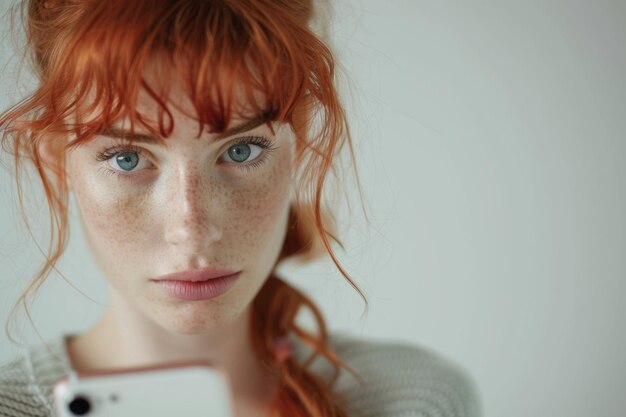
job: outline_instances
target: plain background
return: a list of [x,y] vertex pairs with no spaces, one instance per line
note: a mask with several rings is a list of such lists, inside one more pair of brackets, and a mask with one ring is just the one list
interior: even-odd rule
[[[350,86],[344,88],[370,223],[367,227],[356,204],[340,259],[370,300],[369,315],[363,315],[363,302],[328,261],[301,268],[284,268],[289,281],[310,293],[328,317],[330,328],[379,339],[405,341],[432,349],[462,365],[477,382],[487,416],[619,417],[626,414],[626,346],[624,284],[626,268],[626,141],[626,1],[538,1],[412,1],[337,1],[331,36]],[[58,269],[93,302],[52,273],[32,308],[34,322],[43,337],[84,329],[95,321],[106,303],[104,283],[87,252],[77,220],[73,218],[69,248]],[[0,321],[5,322],[9,309],[43,258],[20,224],[12,177],[4,170],[0,172]],[[29,83],[15,84],[12,44],[6,37],[8,19],[2,20],[0,105],[3,109],[29,89]],[[19,351],[4,337],[0,337],[0,361],[9,360]],[[24,339],[38,341],[27,321],[23,320]],[[46,225],[42,201],[32,211]],[[40,201],[41,192],[33,188],[27,198]],[[41,233],[40,246],[47,248],[46,233]]]

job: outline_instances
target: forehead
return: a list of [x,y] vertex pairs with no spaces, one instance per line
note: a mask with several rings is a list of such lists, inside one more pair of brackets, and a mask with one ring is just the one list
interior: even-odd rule
[[[150,84],[150,77],[147,86],[139,90],[132,106],[128,106],[115,117],[107,117],[105,105],[91,101],[95,110],[86,116],[86,120],[104,119],[95,133],[100,135],[136,141],[165,144],[163,138],[180,135],[198,137],[207,132],[214,135],[218,139],[247,131],[267,123],[273,132],[273,128],[268,123],[274,121],[274,114],[268,111],[260,111],[268,106],[266,97],[259,92],[251,94],[235,84],[232,93],[232,102],[212,113],[213,119],[207,115],[212,109],[202,114],[203,104],[197,102],[198,94],[191,94],[177,79],[167,83],[159,82]],[[97,100],[94,92],[90,93],[93,100]]]
[[[133,131],[124,126],[124,122],[101,130],[97,132],[98,135],[116,139],[120,139],[135,143],[135,142],[151,144],[163,145],[167,146],[167,143],[161,138],[145,133]],[[212,141],[216,141],[249,131],[269,122],[263,117],[255,117],[247,120],[236,120],[224,131],[212,137]],[[282,124],[277,127],[282,129]],[[274,132],[274,126],[270,127]],[[182,131],[186,130],[183,126]]]
[[[147,87],[139,89],[136,99],[135,110],[143,116],[153,116],[164,110],[165,105],[175,119],[182,119],[189,118],[193,120],[202,119],[202,113],[213,113],[221,115],[230,121],[241,122],[255,118],[270,107],[270,102],[267,96],[260,91],[247,89],[241,84],[236,83],[231,87],[221,85],[207,86],[201,91],[190,91],[191,87],[185,87],[178,78],[173,77],[165,83],[161,81],[152,81],[154,77],[147,76]],[[231,123],[226,122],[223,128]],[[213,106],[207,106],[209,102]]]

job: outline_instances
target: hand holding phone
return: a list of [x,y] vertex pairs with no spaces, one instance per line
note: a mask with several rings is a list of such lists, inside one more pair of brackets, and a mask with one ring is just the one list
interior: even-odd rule
[[118,370],[82,373],[74,371],[56,383],[53,392],[55,410],[58,417],[74,417],[78,416],[99,417],[170,417],[174,416],[189,417],[233,417],[233,404],[227,376],[224,371],[205,361],[192,362],[181,362],[159,366],[127,368]]

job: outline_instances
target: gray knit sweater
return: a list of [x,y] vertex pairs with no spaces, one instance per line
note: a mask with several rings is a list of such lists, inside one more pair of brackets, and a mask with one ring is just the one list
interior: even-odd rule
[[[361,375],[365,383],[361,384],[349,373],[342,369],[334,391],[345,399],[350,415],[357,417],[482,417],[482,406],[475,380],[457,364],[431,350],[399,342],[388,342],[361,338],[342,333],[330,332],[330,344],[342,360]],[[73,334],[63,334],[47,341],[50,351],[42,345],[29,347],[15,360],[0,367],[0,417],[49,417],[55,415],[52,409],[52,387],[57,380],[69,373],[71,369],[69,357],[66,348],[66,340]],[[330,380],[332,368],[323,357],[319,357],[311,364],[311,370],[324,379]],[[297,359],[302,360],[309,356],[310,349],[294,336],[289,336],[294,343]]]

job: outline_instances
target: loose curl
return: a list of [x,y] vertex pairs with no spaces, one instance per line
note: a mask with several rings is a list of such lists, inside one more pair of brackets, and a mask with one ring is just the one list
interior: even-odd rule
[[[168,138],[174,126],[169,106],[169,80],[179,80],[195,109],[199,136],[205,128],[214,133],[222,133],[230,124],[238,104],[245,102],[246,110],[270,124],[274,121],[290,123],[296,135],[296,163],[298,174],[295,201],[290,208],[288,231],[276,265],[291,257],[307,261],[326,252],[341,273],[367,303],[366,298],[339,263],[331,246],[331,239],[344,248],[334,232],[335,225],[321,203],[327,174],[334,171],[339,152],[347,142],[352,160],[354,155],[346,117],[335,87],[335,63],[330,49],[310,27],[316,12],[310,0],[221,0],[207,1],[159,0],[130,1],[64,0],[32,0],[21,3],[29,57],[39,83],[32,94],[0,115],[3,148],[14,156],[20,211],[30,234],[34,237],[24,210],[20,178],[21,158],[31,161],[40,176],[50,210],[51,238],[45,262],[11,310],[12,318],[21,302],[30,320],[27,301],[45,280],[68,245],[68,187],[65,170],[65,151],[89,142],[97,132],[118,120],[129,119],[131,132],[139,125],[158,138]],[[325,321],[315,303],[272,273],[253,301],[249,336],[255,352],[269,370],[278,374],[281,380],[271,411],[279,416],[348,416],[344,404],[330,393],[341,366],[354,373],[329,347]],[[292,331],[313,350],[311,356],[301,365],[292,356],[278,354],[280,342]],[[330,361],[336,373],[328,385],[307,368],[318,354]],[[137,97],[142,90],[157,104],[157,121],[136,111]],[[311,334],[296,324],[296,317],[302,306],[311,310],[317,326],[317,334]],[[75,138],[64,147],[56,147],[55,158],[46,158],[41,148],[69,137]],[[7,321],[6,332],[12,340]]]

